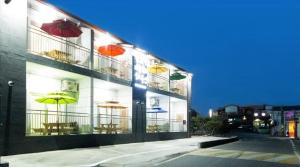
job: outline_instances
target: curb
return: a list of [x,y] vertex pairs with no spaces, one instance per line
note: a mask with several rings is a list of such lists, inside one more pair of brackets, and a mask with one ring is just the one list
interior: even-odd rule
[[225,144],[237,141],[240,139],[237,137],[230,137],[232,138],[218,140],[210,141],[202,142],[198,143],[198,148],[206,148],[213,147],[219,145]]

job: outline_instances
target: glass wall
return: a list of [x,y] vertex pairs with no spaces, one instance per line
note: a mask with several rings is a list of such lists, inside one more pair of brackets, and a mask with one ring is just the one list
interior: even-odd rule
[[91,105],[90,107],[91,89],[90,85],[91,79],[88,77],[65,71],[28,62],[26,72],[27,111],[26,112],[26,135],[60,135],[83,134],[91,133],[90,119]]
[[187,130],[187,101],[185,100],[180,99],[172,97],[170,97],[170,131],[173,132],[186,132]]
[[94,79],[94,120],[94,133],[103,134],[111,134],[128,133],[132,133],[132,87],[120,85],[98,79]]
[[146,95],[147,100],[146,103],[147,110],[146,111],[146,132],[149,133],[168,132],[170,128],[169,117],[169,98],[168,96],[155,93],[151,92],[148,91]]

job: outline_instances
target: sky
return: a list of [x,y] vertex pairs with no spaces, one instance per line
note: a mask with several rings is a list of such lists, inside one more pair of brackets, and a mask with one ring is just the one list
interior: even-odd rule
[[183,0],[154,0],[150,1],[132,0],[111,0],[107,1],[101,0],[47,0],[53,4],[86,20],[136,45],[193,73],[192,106],[203,115],[207,115],[209,108],[217,108],[228,104],[247,105],[257,104],[280,105],[291,105],[300,104],[300,0],[294,0]]

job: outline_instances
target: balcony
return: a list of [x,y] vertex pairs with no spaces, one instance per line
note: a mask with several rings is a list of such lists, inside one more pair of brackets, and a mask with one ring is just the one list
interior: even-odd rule
[[[37,110],[29,110],[26,114],[26,135],[29,136],[39,136],[62,135],[70,135],[87,134],[91,133],[90,117],[89,114],[85,113],[63,112],[65,113],[53,111]],[[57,115],[59,118],[59,122],[57,122]]]
[[57,61],[82,67],[85,68],[89,68],[90,62],[90,49],[84,47],[75,43],[73,38],[72,39],[57,37],[49,35],[41,30],[37,27],[31,25],[28,29],[28,51],[33,54],[40,56]]
[[163,76],[156,74],[149,74],[149,78],[148,87],[150,87],[156,89],[165,91],[169,91],[169,82],[168,78],[166,78]]
[[180,80],[178,81],[174,80],[172,81],[171,79],[170,84],[170,92],[183,96],[187,96],[187,88],[185,82],[184,84],[184,80]]
[[109,57],[102,56],[100,55],[96,52],[94,52],[94,70],[101,73],[110,75],[127,81],[131,81],[132,79],[132,67],[131,63],[128,63],[128,61],[120,61],[116,59]]

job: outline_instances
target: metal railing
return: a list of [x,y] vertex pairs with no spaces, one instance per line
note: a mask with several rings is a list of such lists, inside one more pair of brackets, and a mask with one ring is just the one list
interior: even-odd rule
[[34,26],[30,26],[29,28],[28,26],[28,51],[31,53],[51,59],[65,63],[83,67],[85,68],[89,68],[90,62],[90,49],[84,47],[74,43],[69,40],[70,39],[65,38],[57,37],[49,35],[38,28]]
[[161,90],[168,91],[169,91],[169,82],[168,78],[164,77],[160,75],[154,74],[149,74],[148,79],[149,77],[148,86],[149,87]]
[[116,115],[104,114],[96,114],[94,117],[94,133],[99,134],[108,134],[112,133],[117,134],[132,133],[132,117]]
[[187,96],[187,87],[183,84],[179,82],[181,81],[170,81],[170,92],[178,94],[183,96]]
[[[39,110],[28,110],[26,114],[26,135],[29,136],[51,135],[61,135],[56,131],[53,130],[58,128],[56,127],[51,127],[49,128],[50,125],[54,125],[56,124],[56,122],[60,127],[63,123],[65,127],[62,128],[68,129],[70,131],[62,133],[62,135],[79,134],[86,134],[91,133],[90,114],[86,113],[68,112],[58,111],[58,113],[59,121],[57,122],[57,112],[55,111]],[[50,132],[50,128],[52,129]]]
[[148,117],[146,119],[146,132],[149,133],[154,133],[165,132],[169,132],[170,130],[170,124],[169,119],[160,118]]
[[98,72],[115,76],[115,77],[129,81],[133,80],[132,79],[132,67],[131,63],[128,62],[130,61],[120,61],[116,59],[108,57],[103,56],[99,54],[96,52],[94,52],[94,70]]
[[183,120],[181,120],[171,119],[170,122],[170,132],[186,132],[187,130],[187,124],[185,124],[184,125]]

